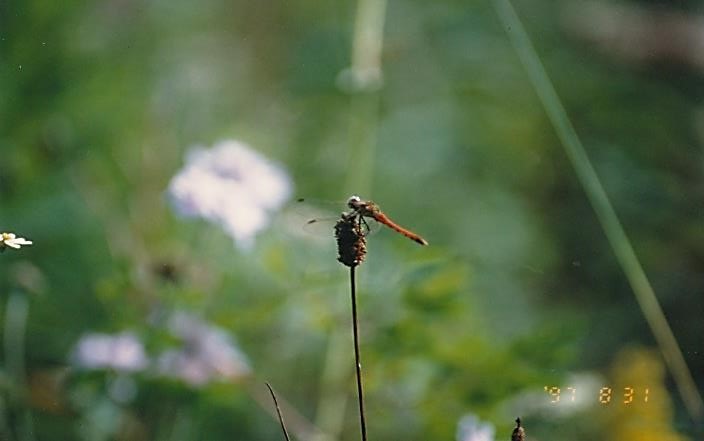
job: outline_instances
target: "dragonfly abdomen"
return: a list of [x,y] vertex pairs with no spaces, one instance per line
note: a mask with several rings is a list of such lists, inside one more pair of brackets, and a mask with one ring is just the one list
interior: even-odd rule
[[421,245],[428,245],[428,242],[420,236],[400,226],[394,222],[384,214],[380,212],[372,213],[372,217],[378,222],[385,225],[390,228]]

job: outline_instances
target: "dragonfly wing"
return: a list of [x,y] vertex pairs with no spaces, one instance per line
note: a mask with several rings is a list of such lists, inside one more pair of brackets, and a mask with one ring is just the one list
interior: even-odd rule
[[335,223],[339,220],[339,216],[333,217],[327,216],[329,217],[323,217],[309,218],[303,223],[301,227],[306,234],[321,237],[334,235],[334,229]]

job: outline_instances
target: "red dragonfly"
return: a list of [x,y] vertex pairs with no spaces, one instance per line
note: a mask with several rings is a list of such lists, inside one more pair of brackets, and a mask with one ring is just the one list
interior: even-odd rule
[[[377,222],[386,226],[421,245],[428,245],[427,241],[419,235],[395,223],[381,210],[377,204],[371,201],[363,200],[358,196],[354,195],[347,200],[347,207],[352,210],[344,215],[349,216],[359,216],[360,223],[364,225],[369,229],[365,218],[369,218],[373,219]],[[318,222],[318,220],[314,219],[307,222],[310,224]]]

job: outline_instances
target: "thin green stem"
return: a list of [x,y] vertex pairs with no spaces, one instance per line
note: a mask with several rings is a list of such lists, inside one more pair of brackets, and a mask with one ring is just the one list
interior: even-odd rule
[[274,402],[278,418],[286,441],[290,441],[289,435],[286,429],[282,414],[275,394],[270,384],[266,381],[266,386],[267,386]]
[[664,359],[673,376],[690,416],[696,421],[701,421],[704,417],[704,403],[677,342],[648,279],[597,175],[541,62],[522,23],[509,0],[494,0],[493,4],[504,27],[529,76],[535,90],[554,128],[584,190],[598,218],[615,255],[630,284],[642,312],[658,344]]
[[[331,441],[339,438],[322,432],[319,428],[312,423],[286,401],[285,397],[278,395],[277,400],[279,407],[283,409],[287,413],[288,428],[298,439],[307,440],[320,440]],[[271,398],[270,393],[264,392],[258,379],[253,380],[255,381],[248,382],[244,385],[246,390],[252,398],[261,408],[270,413],[273,418],[277,416],[271,411]]]

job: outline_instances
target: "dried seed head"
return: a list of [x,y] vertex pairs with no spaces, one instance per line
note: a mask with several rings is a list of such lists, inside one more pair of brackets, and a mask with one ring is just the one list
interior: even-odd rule
[[349,267],[354,267],[362,263],[366,254],[366,239],[358,216],[343,213],[341,217],[335,225],[335,235],[338,247],[338,261]]
[[511,441],[524,441],[526,440],[526,436],[524,428],[521,426],[521,422],[520,417],[515,420],[516,422],[516,428],[514,429],[512,434]]

